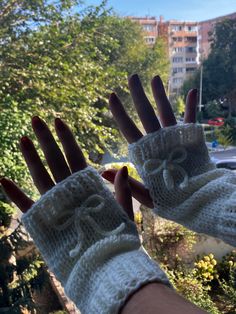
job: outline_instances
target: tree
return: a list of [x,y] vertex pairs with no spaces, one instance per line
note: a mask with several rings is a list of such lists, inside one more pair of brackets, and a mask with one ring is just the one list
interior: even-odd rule
[[176,115],[181,117],[184,114],[185,110],[185,102],[183,97],[182,96],[178,96],[176,100],[175,99],[174,107],[174,111],[176,114]]
[[[236,103],[236,43],[235,39],[236,37],[236,19],[228,19],[216,24],[214,31],[211,38],[211,51],[207,59],[203,61],[203,104],[213,100],[218,100],[228,98],[230,106]],[[186,81],[184,85],[184,93],[191,84],[191,88],[198,87],[199,89],[200,75],[198,70],[195,75],[188,82]]]

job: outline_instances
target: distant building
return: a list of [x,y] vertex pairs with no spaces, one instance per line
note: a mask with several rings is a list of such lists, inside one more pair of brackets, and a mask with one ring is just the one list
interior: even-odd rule
[[169,54],[170,58],[171,66],[171,71],[170,75],[169,88],[170,96],[173,95],[179,94],[179,93],[184,81],[197,70],[199,61],[198,50],[198,22],[182,22],[174,20],[171,20],[166,23],[168,23]]
[[201,61],[207,58],[209,54],[211,49],[211,45],[210,41],[211,33],[213,34],[214,32],[214,28],[216,24],[223,21],[223,20],[230,19],[236,19],[236,12],[231,14],[223,16],[208,20],[200,22],[199,23],[199,47],[200,59]]
[[203,60],[208,57],[211,48],[210,37],[211,37],[210,33],[214,33],[214,28],[216,24],[226,19],[236,19],[236,13],[231,14],[213,19],[200,22],[195,22],[171,20],[165,22],[162,16],[161,16],[159,21],[156,17],[127,17],[141,25],[144,31],[144,39],[148,46],[152,47],[155,43],[158,37],[161,37],[165,39],[167,43],[171,67],[170,68],[170,75],[168,89],[169,96],[173,96],[178,95],[185,80],[195,72]]
[[174,20],[165,22],[161,15],[159,22],[156,17],[129,17],[132,21],[139,23],[142,27],[144,31],[144,38],[147,45],[152,46],[154,45],[158,37],[162,37],[167,43],[171,67],[170,70],[170,76],[168,89],[169,95],[178,94],[185,79],[197,69],[198,65],[198,27],[196,22],[182,22]]
[[127,17],[129,18],[133,21],[136,22],[141,25],[144,31],[144,38],[147,45],[152,46],[154,45],[158,36],[158,22],[156,18],[157,17]]

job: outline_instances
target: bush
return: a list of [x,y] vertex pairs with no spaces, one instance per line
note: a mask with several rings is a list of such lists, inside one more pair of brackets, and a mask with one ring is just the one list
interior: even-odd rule
[[128,168],[128,172],[130,176],[139,181],[141,181],[141,179],[136,169],[133,165],[133,164],[129,162],[125,163],[127,162],[119,162],[117,163],[111,163],[106,165],[106,169],[116,169],[118,170],[125,166]]
[[177,291],[190,301],[209,313],[216,314],[224,313],[225,314],[231,314],[235,313],[236,307],[236,249],[225,256],[221,261],[217,261],[213,254],[203,256],[199,256],[193,262],[192,253],[193,244],[197,241],[197,235],[193,232],[183,227],[171,222],[156,217],[149,209],[142,207],[142,219],[138,219],[140,225],[140,220],[143,227],[138,229],[143,231],[143,245],[152,258],[158,262],[166,272],[171,282]]

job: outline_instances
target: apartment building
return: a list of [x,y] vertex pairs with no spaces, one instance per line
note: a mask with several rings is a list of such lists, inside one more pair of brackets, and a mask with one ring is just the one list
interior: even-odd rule
[[171,67],[170,68],[170,75],[168,91],[170,95],[178,94],[185,79],[197,69],[198,65],[198,23],[194,22],[182,22],[174,20],[165,22],[161,15],[159,20],[155,17],[128,17],[141,25],[144,31],[144,38],[148,46],[152,46],[155,44],[157,37],[163,37],[167,42],[168,49]]
[[210,36],[211,33],[214,34],[214,29],[216,24],[226,19],[236,19],[236,12],[231,14],[223,16],[208,20],[200,22],[199,23],[199,45],[200,61],[201,61],[207,58],[210,52],[211,46],[210,40],[211,34]]
[[184,81],[191,75],[195,72],[198,67],[199,60],[198,51],[198,22],[184,22],[173,20],[171,20],[167,22],[168,24],[169,55],[171,64],[171,70],[169,83],[169,87],[170,97],[173,93],[175,95],[179,93]]
[[216,24],[226,19],[236,19],[236,12],[231,14],[204,21],[200,22],[191,22],[172,20],[165,22],[162,16],[161,16],[159,21],[156,17],[128,17],[141,25],[144,31],[144,37],[147,44],[151,47],[155,44],[157,37],[161,37],[165,39],[168,45],[169,57],[171,66],[168,90],[171,97],[179,93],[183,83],[186,79],[195,72],[201,62],[209,55],[211,47],[210,39],[211,33],[214,34],[214,29]]
[[129,18],[133,21],[136,22],[141,25],[144,31],[144,38],[147,45],[152,46],[154,45],[158,36],[158,22],[156,18],[157,17],[127,17]]

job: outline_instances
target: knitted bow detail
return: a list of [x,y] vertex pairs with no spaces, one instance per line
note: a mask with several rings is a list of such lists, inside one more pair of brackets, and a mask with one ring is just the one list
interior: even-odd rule
[[125,226],[125,223],[121,223],[117,228],[111,231],[106,231],[101,229],[101,228],[94,219],[91,214],[100,212],[103,208],[105,204],[104,198],[99,195],[95,194],[90,196],[87,200],[74,210],[69,210],[65,211],[60,215],[58,216],[56,221],[54,224],[55,229],[59,230],[63,230],[68,227],[74,224],[77,231],[78,237],[78,243],[74,249],[69,252],[70,257],[75,257],[79,253],[84,236],[84,232],[81,228],[81,222],[85,222],[91,226],[95,232],[100,234],[103,236],[107,236],[116,235],[124,230]]
[[155,175],[159,173],[162,173],[163,179],[166,186],[168,190],[172,190],[174,188],[175,184],[173,176],[173,171],[179,172],[179,173],[183,178],[182,182],[178,185],[181,189],[186,187],[188,186],[189,178],[187,173],[184,168],[179,165],[181,163],[187,158],[187,152],[185,148],[184,147],[180,147],[173,150],[170,154],[167,159],[161,160],[163,159],[151,159],[147,160],[144,164],[144,169],[148,174]]

